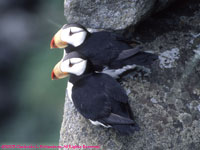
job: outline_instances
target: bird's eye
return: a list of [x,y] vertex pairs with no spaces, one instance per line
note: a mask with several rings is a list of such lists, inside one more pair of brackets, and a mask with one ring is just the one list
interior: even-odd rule
[[70,60],[69,63],[69,67],[71,67],[75,64],[71,63],[71,62]]
[[73,33],[70,28],[69,36],[72,36],[73,34]]

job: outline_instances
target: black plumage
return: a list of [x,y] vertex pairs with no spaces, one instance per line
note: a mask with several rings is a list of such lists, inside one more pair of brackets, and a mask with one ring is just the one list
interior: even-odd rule
[[130,46],[126,39],[124,39],[116,34],[111,32],[101,31],[102,32],[89,33],[85,28],[83,29],[87,31],[87,36],[85,40],[80,46],[76,47],[74,47],[71,45],[66,48],[65,49],[67,53],[68,53],[75,50],[84,56],[93,63],[94,66],[96,70],[100,70],[104,68],[106,66],[110,68],[111,69],[117,69],[127,65],[133,65],[133,64],[145,66],[149,65],[155,60],[158,58],[156,54],[149,53],[140,51],[142,48],[143,50],[142,46],[137,46],[134,48]]
[[97,121],[107,126],[109,125],[120,132],[122,134],[130,134],[139,129],[139,128],[135,122],[128,102],[128,97],[124,89],[120,86],[118,82],[107,74],[99,73],[95,73],[93,69],[91,63],[90,65],[88,61],[87,67],[85,71],[82,75],[78,76],[74,75],[75,74],[70,74],[69,82],[73,84],[72,93],[72,100],[76,108],[84,117],[93,121]]

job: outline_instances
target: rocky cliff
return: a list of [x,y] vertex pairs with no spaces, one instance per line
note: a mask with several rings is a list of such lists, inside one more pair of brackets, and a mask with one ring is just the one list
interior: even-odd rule
[[85,26],[92,28],[114,29],[123,29],[127,27],[127,26],[131,26],[135,25],[142,20],[148,16],[153,12],[156,12],[163,9],[175,0],[150,0],[152,1],[146,0],[131,0],[133,1],[127,0],[93,0],[86,0],[82,1],[78,0],[65,0],[64,6],[65,8],[65,13],[64,13],[68,22],[78,22]]
[[[186,1],[187,0],[174,3],[168,8],[147,18],[136,27],[135,32],[131,33],[132,37],[143,42],[146,49],[151,50],[155,53],[159,54],[159,60],[152,65],[150,70],[138,67],[132,72],[124,76],[122,80],[122,85],[126,90],[129,97],[132,110],[141,129],[131,136],[122,136],[118,134],[113,130],[94,126],[88,121],[83,118],[75,109],[72,103],[66,98],[63,120],[60,135],[60,145],[75,145],[100,146],[100,149],[113,150],[127,150],[131,149],[138,150],[156,150],[171,149],[176,150],[183,149],[200,150],[200,1],[196,0]],[[137,9],[137,5],[141,4],[140,8],[143,12],[146,8],[146,13],[142,13],[139,20],[144,19],[141,16],[148,16],[150,12],[156,11],[164,7],[166,1],[156,1],[156,4],[149,4],[155,2],[141,1],[134,1],[125,7],[121,7],[123,2],[116,3],[117,7],[105,7],[105,9],[98,8],[106,1],[78,1],[65,0],[65,13],[66,17],[69,22],[73,20],[82,23],[88,27],[97,28],[101,28],[122,29],[130,25],[134,25],[135,18],[132,11],[127,8]],[[87,14],[84,13],[83,9],[87,9],[92,12],[91,21],[87,18]],[[119,17],[118,21],[108,20],[105,18],[113,15]],[[99,12],[100,16],[94,15],[93,10]],[[73,15],[75,13],[84,15],[84,17]],[[104,22],[99,22],[104,15]],[[131,21],[126,20],[133,17]],[[110,11],[110,14],[103,11]],[[96,17],[96,21],[92,19]],[[80,7],[84,4],[84,7]]]

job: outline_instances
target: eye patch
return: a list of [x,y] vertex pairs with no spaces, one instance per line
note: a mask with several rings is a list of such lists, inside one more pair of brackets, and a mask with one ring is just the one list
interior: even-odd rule
[[74,34],[81,32],[83,32],[83,30],[72,32],[70,28],[70,30],[69,35],[72,36]]

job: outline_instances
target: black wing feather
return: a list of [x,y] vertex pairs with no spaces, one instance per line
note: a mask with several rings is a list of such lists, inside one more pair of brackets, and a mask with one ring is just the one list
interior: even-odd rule
[[136,46],[135,48],[124,50],[121,52],[116,60],[123,60],[128,58],[138,53],[142,48],[142,46]]
[[111,113],[109,117],[103,119],[103,121],[104,121],[108,124],[113,125],[117,125],[115,124],[120,125],[128,125],[135,124],[135,122],[134,121],[130,119],[113,113]]
[[91,76],[84,78],[84,80],[81,80],[76,83],[73,88],[72,98],[75,106],[77,109],[85,118],[93,120],[97,120],[98,118],[102,118],[109,115],[111,112],[111,104],[107,96],[104,92],[103,87],[101,84],[101,82],[96,82],[99,80],[95,77],[97,76]]
[[110,97],[110,99],[112,99],[116,101],[124,103],[128,103],[128,97],[125,91],[116,80],[115,80],[108,75],[107,74],[103,74],[104,86],[106,93],[108,93]]

